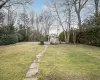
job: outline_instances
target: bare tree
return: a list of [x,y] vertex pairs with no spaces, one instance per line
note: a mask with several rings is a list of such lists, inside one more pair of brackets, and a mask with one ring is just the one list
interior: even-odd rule
[[54,22],[55,21],[53,17],[49,12],[45,11],[40,15],[41,18],[41,22],[44,30],[45,36],[48,35],[49,35],[50,28]]
[[4,22],[5,16],[3,12],[2,12],[0,12],[0,24],[2,27]]
[[34,31],[35,18],[35,15],[33,11],[30,13],[30,23]]
[[36,29],[38,33],[39,31],[39,26],[40,22],[39,15],[36,15],[35,23],[36,25]]
[[8,24],[9,25],[14,25],[16,21],[17,17],[17,13],[11,12],[10,10],[8,18],[9,19]]
[[28,27],[29,23],[29,17],[27,13],[26,12],[25,10],[24,12],[20,14],[20,23],[24,25],[22,26]]
[[[7,7],[17,5],[22,5],[31,4],[33,0],[0,0],[0,9],[4,8],[2,7]],[[9,2],[12,4],[8,5],[8,3]]]
[[0,3],[0,9],[5,6],[8,1],[11,1],[9,0],[1,0]]
[[82,31],[81,23],[82,21],[81,20],[81,16],[80,15],[81,11],[84,7],[88,1],[89,0],[73,0],[74,8],[75,6],[75,11],[77,15],[78,19],[78,22],[79,30]]
[[98,21],[99,13],[99,4],[100,0],[94,0],[95,6],[95,17],[96,25],[98,26],[100,23],[98,22],[99,20]]
[[[7,18],[8,26],[10,25],[14,25],[16,21],[17,15],[17,14],[14,9],[13,11],[10,5],[9,8],[8,6],[7,9],[7,14],[8,20]],[[10,4],[10,3],[9,1],[8,4],[9,6]]]
[[64,0],[63,4],[65,7],[64,13],[66,18],[65,23],[66,21],[67,27],[66,31],[67,33],[67,43],[69,43],[70,33],[71,26],[71,22],[72,12],[73,4],[72,0]]
[[41,32],[42,34],[40,23],[40,15],[36,14],[35,16],[34,23],[34,40],[40,40],[41,38]]
[[68,42],[67,38],[66,31],[63,24],[62,20],[60,16],[59,9],[57,6],[57,3],[54,1],[52,1],[52,4],[55,11],[56,15],[58,19],[56,20],[60,23],[58,24],[62,27],[64,34],[66,44]]

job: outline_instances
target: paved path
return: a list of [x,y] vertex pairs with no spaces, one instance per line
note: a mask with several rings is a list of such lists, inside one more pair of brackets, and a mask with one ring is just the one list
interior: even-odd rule
[[41,52],[37,55],[36,56],[36,61],[35,59],[31,65],[30,65],[29,69],[26,74],[26,78],[23,80],[37,80],[38,67],[39,67],[40,58],[43,54],[47,48],[48,46],[49,45],[45,45],[45,48],[41,51],[43,52]]

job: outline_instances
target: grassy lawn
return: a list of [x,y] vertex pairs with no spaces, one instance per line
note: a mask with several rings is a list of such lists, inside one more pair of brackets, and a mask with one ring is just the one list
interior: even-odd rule
[[40,63],[40,67],[38,76],[39,80],[100,80],[100,48],[91,46],[83,45],[66,45],[68,44],[64,45],[63,44],[59,45],[49,46],[45,53],[44,54],[41,59],[42,62]]
[[39,53],[41,50],[42,52],[43,46],[37,45],[31,42],[25,42],[23,43],[19,43],[12,45],[4,46],[0,46],[0,80],[23,80],[23,79],[25,76],[29,66],[34,59],[35,59],[35,55]]

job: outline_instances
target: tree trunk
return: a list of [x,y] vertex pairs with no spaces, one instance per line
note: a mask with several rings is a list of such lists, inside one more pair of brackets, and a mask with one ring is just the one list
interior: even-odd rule
[[73,42],[75,45],[76,41],[76,32],[77,31],[73,30]]
[[94,0],[95,4],[95,20],[97,27],[99,24],[98,20],[99,21],[98,19],[99,13],[99,8],[98,10],[99,6],[99,0]]
[[67,38],[67,43],[71,42],[70,41],[69,38],[70,40],[70,32],[71,20],[71,9],[69,7],[69,14],[68,25]]
[[67,34],[67,43],[71,42],[69,41],[70,35],[70,31],[68,31]]
[[60,24],[62,27],[64,33],[65,39],[65,43],[69,42],[67,41],[66,32],[65,30],[62,22],[57,8],[55,2],[54,4],[55,10],[57,14]]
[[80,12],[77,13],[78,19],[78,23],[79,31],[82,31],[81,20]]
[[65,38],[65,43],[69,43],[68,42],[66,35],[66,31],[64,30],[63,29]]

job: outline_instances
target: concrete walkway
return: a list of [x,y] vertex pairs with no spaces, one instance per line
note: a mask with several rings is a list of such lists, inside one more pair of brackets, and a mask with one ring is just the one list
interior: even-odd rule
[[48,46],[49,45],[45,45],[45,48],[41,51],[43,52],[40,52],[37,56],[36,54],[36,58],[30,66],[29,69],[26,74],[26,78],[23,80],[38,80],[37,77],[38,70],[39,66],[40,58],[43,54],[47,48]]

